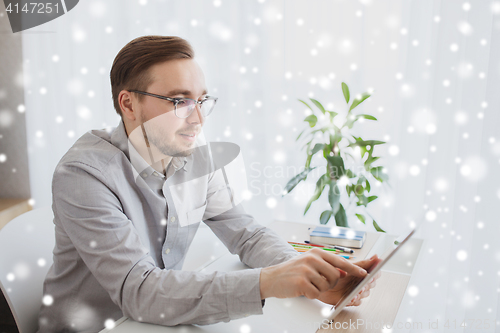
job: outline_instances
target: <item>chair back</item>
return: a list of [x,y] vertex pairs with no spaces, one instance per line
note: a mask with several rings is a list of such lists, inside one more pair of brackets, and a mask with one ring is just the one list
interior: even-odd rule
[[53,250],[55,243],[55,231],[53,221],[53,213],[50,206],[27,212],[15,218],[0,230],[0,288],[4,295],[12,312],[20,333],[35,333],[38,328],[38,317],[42,302],[43,282],[53,261]]

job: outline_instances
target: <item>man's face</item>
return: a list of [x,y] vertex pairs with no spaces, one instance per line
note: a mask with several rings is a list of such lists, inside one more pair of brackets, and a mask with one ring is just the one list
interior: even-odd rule
[[[169,156],[186,156],[191,153],[190,148],[194,147],[196,137],[200,132],[204,122],[200,110],[199,103],[188,118],[179,118],[175,115],[173,102],[150,96],[144,96],[143,100],[140,104],[139,117],[146,133],[145,138],[163,154]],[[153,79],[153,83],[147,88],[147,92],[172,98],[190,98],[198,101],[203,99],[207,94],[203,72],[197,62],[191,59],[176,59],[151,66],[149,72]]]

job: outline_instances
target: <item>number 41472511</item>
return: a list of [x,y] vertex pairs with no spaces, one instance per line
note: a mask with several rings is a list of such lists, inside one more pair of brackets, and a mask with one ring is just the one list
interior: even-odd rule
[[[23,7],[19,10],[19,4],[17,3],[13,5],[10,2],[5,10],[9,13],[12,13],[13,11],[16,13],[31,13],[48,14],[52,13],[53,9],[57,14],[58,12],[58,3],[53,4],[51,3],[29,3],[25,3]],[[31,5],[31,9],[30,11],[30,7]],[[15,7],[15,9],[12,8]]]
[[465,328],[466,327],[478,329],[478,330],[483,329],[488,329],[490,328],[490,324],[489,319],[473,319],[463,320],[460,324],[459,322],[458,324],[456,320],[451,320],[451,322],[448,318],[444,324],[445,329],[456,329],[457,327],[461,327]]

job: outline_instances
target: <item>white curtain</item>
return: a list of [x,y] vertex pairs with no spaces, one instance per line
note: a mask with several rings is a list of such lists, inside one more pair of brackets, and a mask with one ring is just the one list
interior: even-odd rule
[[[56,164],[77,138],[90,129],[117,125],[119,119],[112,106],[109,73],[114,56],[130,39],[147,34],[178,35],[191,42],[205,74],[209,92],[220,98],[216,109],[204,128],[207,139],[236,142],[242,149],[252,196],[244,205],[262,224],[278,219],[318,224],[320,212],[328,208],[326,195],[322,196],[304,217],[303,212],[316,180],[314,176],[282,199],[281,190],[305,162],[305,154],[294,140],[304,126],[305,108],[297,99],[315,98],[336,112],[347,112],[339,84],[347,82],[352,95],[373,90],[373,95],[357,108],[357,112],[372,114],[379,119],[355,124],[354,135],[388,142],[375,148],[375,154],[383,157],[376,163],[387,168],[391,185],[374,188],[374,193],[380,197],[367,207],[383,229],[395,234],[407,231],[413,223],[424,223],[418,235],[426,240],[411,282],[411,292],[405,296],[397,320],[428,323],[439,318],[441,332],[446,318],[461,323],[466,319],[488,320],[494,328],[498,310],[498,284],[500,253],[497,238],[499,231],[497,212],[500,198],[500,137],[497,132],[500,122],[500,3],[496,1],[448,1],[248,0],[183,1],[151,0],[86,0],[62,17],[23,34],[24,78],[32,195],[38,207],[51,204],[51,178]],[[373,227],[349,217],[351,227],[373,231]],[[456,331],[474,331],[469,322],[468,328],[458,327]],[[322,164],[319,158],[313,164]]]

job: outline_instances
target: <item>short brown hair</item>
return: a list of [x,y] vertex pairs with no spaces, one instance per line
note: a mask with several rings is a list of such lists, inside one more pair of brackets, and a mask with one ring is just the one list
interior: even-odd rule
[[[175,36],[163,36],[152,35],[139,37],[131,41],[121,49],[115,58],[110,73],[110,77],[113,101],[114,107],[118,115],[122,116],[121,108],[118,102],[118,96],[121,91],[125,89],[132,89],[145,91],[152,82],[152,78],[148,70],[153,65],[170,60],[187,58],[185,59],[190,59],[194,58],[194,51],[189,42],[182,38]],[[140,94],[138,98],[140,102],[145,96]]]

